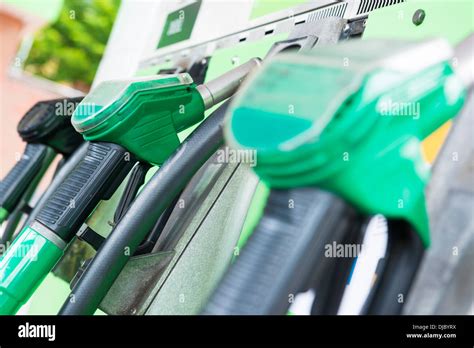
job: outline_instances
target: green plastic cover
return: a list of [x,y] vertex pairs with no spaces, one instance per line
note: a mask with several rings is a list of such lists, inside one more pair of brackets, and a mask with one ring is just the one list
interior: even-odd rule
[[110,80],[101,83],[88,94],[78,106],[74,112],[72,118],[72,123],[75,129],[81,133],[91,129],[101,124],[111,117],[122,107],[126,105],[131,98],[139,92],[160,89],[181,85],[190,85],[193,83],[192,79],[188,74],[167,75],[159,75],[119,80]]

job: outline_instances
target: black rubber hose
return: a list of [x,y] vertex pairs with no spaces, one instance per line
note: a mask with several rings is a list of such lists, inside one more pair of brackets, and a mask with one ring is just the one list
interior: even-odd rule
[[116,209],[114,216],[114,224],[118,223],[125,214],[131,204],[139,191],[140,187],[144,184],[147,172],[151,167],[150,163],[143,162],[139,162],[131,171],[126,185],[121,198]]
[[163,212],[173,201],[199,169],[223,143],[222,125],[225,114],[230,101],[226,101],[207,118],[193,132],[179,147],[175,152],[160,168],[149,181],[139,194],[126,213],[100,248],[92,261],[83,274],[59,312],[60,315],[88,315],[93,314],[124,267],[130,257],[147,235]]
[[149,233],[144,240],[139,246],[135,252],[134,256],[146,254],[152,252],[153,248],[154,247],[162,232],[168,221],[170,216],[178,202],[181,195],[181,191],[175,198],[172,202],[165,210],[160,217],[156,222],[153,228]]

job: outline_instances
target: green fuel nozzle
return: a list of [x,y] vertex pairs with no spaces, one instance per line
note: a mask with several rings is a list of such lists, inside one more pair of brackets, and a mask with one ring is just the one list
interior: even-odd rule
[[432,40],[424,42],[368,41],[359,40],[297,54],[281,54],[264,65],[251,81],[247,82],[231,106],[225,128],[225,136],[230,145],[239,149],[255,150],[257,157],[256,173],[273,188],[316,186],[337,194],[363,212],[368,214],[381,213],[389,218],[406,220],[416,229],[425,245],[429,245],[429,229],[424,194],[425,186],[429,177],[429,168],[422,156],[420,144],[422,140],[459,112],[465,100],[465,87],[449,62],[454,52],[443,40]]
[[0,314],[14,314],[28,299],[47,274],[61,258],[64,250],[82,224],[101,200],[110,198],[138,159],[160,165],[180,145],[177,133],[203,120],[205,110],[231,96],[248,73],[259,64],[259,59],[253,59],[204,85],[196,86],[188,74],[181,74],[105,82],[97,86],[77,107],[72,117],[73,127],[90,142],[85,156],[52,194],[40,211],[31,225],[24,228],[0,260]]
[[246,75],[255,67],[260,64],[259,59],[252,59],[246,63],[205,84],[196,86],[190,76],[186,73],[172,75],[160,75],[149,77],[115,81],[109,81],[99,84],[83,101],[78,107],[72,117],[72,122],[75,128],[87,141],[104,141],[120,144],[134,154],[141,160],[155,164],[162,164],[180,143],[178,133],[201,121],[204,117],[204,111],[229,97],[235,92]]

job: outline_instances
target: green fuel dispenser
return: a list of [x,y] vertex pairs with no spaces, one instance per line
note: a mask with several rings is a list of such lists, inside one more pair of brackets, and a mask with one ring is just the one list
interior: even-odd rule
[[334,46],[318,47],[309,52],[276,56],[248,81],[230,107],[225,125],[225,136],[228,143],[239,151],[255,151],[257,160],[254,170],[271,188],[264,214],[240,254],[225,275],[204,309],[203,314],[283,314],[289,309],[288,296],[308,289],[308,284],[314,288],[317,294],[311,310],[315,314],[336,314],[352,267],[352,263],[325,255],[325,247],[331,243],[357,245],[362,242],[360,221],[367,220],[374,214],[383,214],[387,219],[387,245],[383,259],[378,265],[377,276],[361,312],[365,314],[400,314],[430,239],[424,191],[429,175],[429,168],[421,154],[420,141],[458,113],[464,103],[465,89],[473,82],[472,63],[474,34],[455,49],[452,67],[453,50],[443,40],[416,42],[354,40]]
[[464,103],[465,95],[464,85],[449,63],[452,53],[450,46],[442,40],[434,40],[421,43],[393,41],[369,41],[351,42],[299,54],[280,55],[264,66],[252,82],[247,84],[234,103],[225,130],[228,141],[233,147],[256,150],[257,158],[256,173],[273,188],[316,186],[336,194],[367,214],[382,214],[389,218],[406,220],[414,226],[425,246],[429,245],[429,228],[424,195],[424,191],[429,175],[429,169],[421,154],[420,142],[458,112]]
[[61,257],[64,249],[72,239],[82,223],[93,210],[100,200],[110,198],[137,160],[160,165],[179,145],[177,133],[203,120],[205,110],[231,96],[249,72],[261,63],[257,58],[252,60],[203,85],[196,86],[188,74],[168,75],[100,83],[78,106],[72,117],[73,126],[86,140],[90,141],[88,151],[84,158],[66,178],[45,204],[32,224],[24,228],[0,260],[0,314],[14,314],[28,299],[47,274]]

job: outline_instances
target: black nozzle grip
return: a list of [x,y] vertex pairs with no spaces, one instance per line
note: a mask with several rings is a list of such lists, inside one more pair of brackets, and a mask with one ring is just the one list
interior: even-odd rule
[[98,142],[90,142],[85,156],[58,187],[39,212],[36,219],[51,230],[66,242],[70,241],[81,225],[93,210],[100,200],[109,198],[115,191],[136,162],[135,158],[124,148],[117,144]]
[[[289,306],[289,296],[303,290],[306,285],[315,275],[318,266],[326,261],[325,249],[328,244],[341,241],[349,230],[353,223],[357,223],[357,216],[352,208],[339,198],[329,193],[310,188],[295,188],[286,190],[272,190],[268,199],[264,214],[237,259],[229,268],[204,309],[204,314],[211,315],[271,315],[287,313]],[[290,209],[289,202],[294,202],[294,207]]]
[[5,178],[0,183],[0,206],[10,212],[14,209],[19,202],[33,180],[41,171],[42,164],[48,155],[49,150],[47,146],[42,144],[27,144],[24,152],[21,158],[9,172]]

